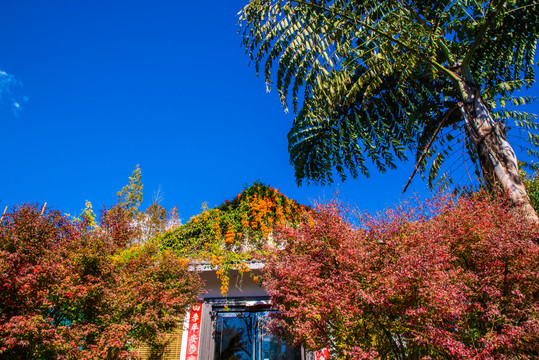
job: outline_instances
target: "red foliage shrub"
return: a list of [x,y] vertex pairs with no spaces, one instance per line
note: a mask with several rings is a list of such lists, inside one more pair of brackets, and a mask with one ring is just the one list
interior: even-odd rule
[[201,288],[201,282],[196,273],[188,271],[187,262],[168,253],[160,254],[156,246],[148,245],[140,248],[131,256],[121,258],[117,255],[135,236],[129,221],[121,209],[116,208],[102,213],[100,225],[94,228],[84,222],[74,223],[56,211],[48,211],[41,215],[34,205],[22,205],[0,223],[0,358],[11,359],[118,359],[131,357],[130,350],[141,341],[158,344],[161,334],[176,326],[188,304],[194,300]]
[[359,229],[343,219],[340,206],[334,203],[320,207],[299,229],[283,228],[277,236],[286,243],[284,250],[273,251],[266,260],[265,284],[280,314],[272,322],[275,330],[296,343],[301,343],[313,350],[329,346],[335,358],[360,359],[537,359],[539,355],[539,247],[536,241],[539,237],[539,229],[508,208],[502,200],[476,196],[472,198],[441,197],[410,210],[389,211],[380,217],[361,216]]

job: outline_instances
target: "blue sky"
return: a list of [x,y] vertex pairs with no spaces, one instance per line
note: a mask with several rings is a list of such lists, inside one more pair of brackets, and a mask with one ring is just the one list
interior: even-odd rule
[[418,178],[404,196],[400,194],[414,166],[413,162],[402,164],[399,170],[335,184],[331,186],[296,186],[288,158],[286,136],[294,116],[282,111],[276,92],[266,94],[264,81],[256,76],[240,44],[236,14],[247,1],[241,0],[193,2],[167,1],[57,1],[18,0],[0,2],[0,71],[0,83],[10,80],[11,90],[0,93],[0,207],[28,202],[44,203],[71,214],[80,212],[86,199],[96,207],[111,206],[116,200],[116,192],[124,186],[137,163],[142,169],[146,206],[159,188],[164,196],[162,203],[167,208],[177,205],[184,220],[198,213],[203,201],[214,207],[242,190],[244,185],[259,179],[306,205],[314,199],[332,198],[338,190],[341,199],[365,210],[378,211],[416,193],[426,194],[426,185]]

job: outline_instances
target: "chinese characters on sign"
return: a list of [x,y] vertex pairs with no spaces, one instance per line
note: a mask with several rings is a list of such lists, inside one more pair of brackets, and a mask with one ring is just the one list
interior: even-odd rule
[[324,360],[329,359],[329,353],[328,348],[323,348],[325,349],[316,352],[316,360]]
[[198,349],[199,345],[200,329],[202,309],[202,303],[197,303],[191,307],[189,322],[188,336],[187,341],[187,355],[186,360],[198,360]]

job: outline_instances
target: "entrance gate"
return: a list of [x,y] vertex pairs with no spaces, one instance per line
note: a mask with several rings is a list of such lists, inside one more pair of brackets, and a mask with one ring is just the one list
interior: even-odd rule
[[218,299],[205,299],[204,303],[195,306],[196,312],[191,311],[189,318],[188,331],[184,332],[187,336],[182,343],[182,360],[310,360],[315,358],[300,348],[290,346],[269,332],[268,325],[269,317],[271,313],[269,300],[260,298],[244,298],[226,299],[220,298]]

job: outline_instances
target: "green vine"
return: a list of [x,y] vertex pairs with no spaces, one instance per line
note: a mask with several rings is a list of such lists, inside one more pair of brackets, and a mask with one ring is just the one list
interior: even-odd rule
[[172,229],[159,236],[159,240],[163,249],[174,249],[180,256],[196,260],[211,260],[212,266],[218,269],[216,273],[222,284],[221,291],[224,297],[228,290],[230,270],[238,270],[241,274],[249,272],[246,262],[256,258],[264,252],[264,246],[273,244],[272,233],[275,226],[288,224],[294,226],[298,225],[309,208],[288,198],[277,190],[256,181],[252,186],[248,187],[230,201],[227,200],[222,204],[212,209],[203,209],[202,213],[193,217],[184,225]]

